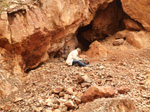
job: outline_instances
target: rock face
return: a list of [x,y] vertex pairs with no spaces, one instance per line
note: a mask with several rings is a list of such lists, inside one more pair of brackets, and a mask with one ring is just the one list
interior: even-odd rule
[[[0,47],[1,47],[9,51],[13,51],[16,55],[19,55],[22,59],[22,69],[25,70],[33,68],[40,64],[42,62],[48,59],[48,54],[50,54],[56,52],[66,45],[72,38],[76,31],[81,25],[81,24],[86,25],[90,23],[90,22],[93,18],[95,13],[99,7],[103,9],[107,7],[108,3],[112,2],[114,0],[104,0],[100,1],[100,0],[95,1],[89,0],[90,1],[86,0],[79,1],[81,0],[65,1],[65,2],[61,0],[56,1],[54,0],[51,1],[47,0],[39,0],[38,2],[34,1],[35,2],[29,1],[25,1],[22,3],[18,1],[19,2],[11,2],[10,6],[9,6],[4,10],[0,16],[0,25],[2,26],[0,29]],[[92,14],[89,10],[89,7],[92,12]]]
[[112,3],[110,3],[108,7],[104,10],[98,10],[96,15],[94,19],[91,24],[92,26],[92,28],[82,33],[82,36],[89,41],[92,42],[96,40],[103,39],[107,37],[109,35],[113,34],[118,31],[121,27],[120,25],[119,27],[119,22],[120,24],[124,14],[120,6],[122,4],[116,0]]
[[126,41],[127,42],[131,45],[137,48],[144,48],[148,47],[150,39],[150,33],[142,30],[140,31],[136,31],[122,30],[124,31],[120,31],[115,34],[115,36],[116,40],[114,41],[116,45],[117,44],[119,43],[115,42],[121,39],[125,39]]
[[19,64],[20,60],[19,60],[20,58],[19,57],[15,57],[15,56],[12,52],[5,50],[7,49],[0,48],[0,102],[3,98],[4,97],[10,95],[11,95],[11,93],[15,92],[19,89],[19,85],[21,85],[21,80],[20,82],[21,74],[22,72]]
[[92,101],[97,98],[105,97],[105,98],[114,96],[116,91],[111,87],[91,87],[82,95],[81,100],[83,103],[84,103]]
[[142,48],[147,47],[149,43],[148,43],[150,39],[150,35],[149,32],[141,31],[139,32],[129,32],[126,36],[126,41],[133,46],[137,48]]
[[108,99],[103,98],[102,99],[98,99],[92,102],[87,103],[83,106],[82,106],[76,111],[74,112],[113,112],[111,111],[116,112],[136,112],[135,106],[132,100],[127,98],[122,99],[116,98],[106,98]]
[[150,22],[149,17],[150,9],[148,8],[150,4],[150,1],[146,0],[139,0],[138,2],[135,0],[121,0],[122,6],[124,11],[133,19],[137,21],[142,24],[143,27],[148,31],[150,31]]
[[[0,69],[8,71],[10,74],[8,78],[12,75],[20,80],[20,76],[22,76],[22,72],[36,67],[41,63],[49,59],[49,55],[51,54],[55,55],[56,52],[60,50],[68,44],[73,43],[71,40],[76,41],[75,37],[75,33],[80,26],[84,26],[90,23],[94,16],[98,8],[105,9],[112,0],[95,0],[97,1],[89,0],[74,0],[70,1],[56,0],[26,0],[22,1],[18,0],[14,1],[15,0],[9,0],[5,1],[1,1],[0,9],[1,14],[0,15],[0,48],[6,53],[0,52],[0,61],[4,61],[0,68]],[[0,88],[0,91],[4,96],[9,94],[5,94],[5,89]],[[7,85],[5,81],[0,79],[0,81],[5,83],[5,84],[1,83],[0,87],[6,87],[3,85]],[[1,7],[4,3],[7,7]],[[13,88],[15,85],[9,84],[12,86],[8,86]],[[75,45],[70,48],[75,48],[76,44]],[[12,92],[7,92],[10,94]]]
[[141,25],[133,20],[131,19],[124,19],[124,22],[127,30],[134,30],[139,31],[143,29]]

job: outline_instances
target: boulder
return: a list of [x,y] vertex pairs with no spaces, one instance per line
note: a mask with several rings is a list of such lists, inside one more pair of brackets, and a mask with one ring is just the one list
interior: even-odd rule
[[150,9],[148,8],[150,4],[150,1],[148,0],[138,0],[138,2],[134,0],[121,0],[122,5],[123,9],[125,12],[126,13],[133,19],[136,21],[137,21],[142,24],[143,27],[148,31],[150,31],[150,21],[149,17]]
[[81,100],[81,101],[85,103],[85,102],[92,101],[97,98],[101,97],[99,94],[99,89],[96,87],[90,87],[90,89],[89,87],[87,91],[86,89],[86,92],[82,95]]
[[138,31],[143,30],[142,26],[140,26],[142,25],[137,22],[131,19],[124,19],[125,26],[127,30],[133,30]]
[[149,46],[149,42],[148,41],[150,40],[149,36],[150,38],[150,33],[143,31],[139,31],[141,32],[131,32],[126,35],[126,41],[133,46],[137,48],[143,48]]
[[97,99],[92,102],[87,103],[84,105],[79,107],[79,109],[74,112],[136,112],[135,104],[134,103],[131,99],[127,98],[100,98],[102,99]]
[[138,38],[136,34],[132,32],[133,33],[129,33],[126,38],[126,40],[127,42],[135,47],[140,48],[142,47],[141,41],[143,41],[139,38]]
[[103,97],[110,97],[114,96],[116,92],[113,88],[108,86],[109,87],[102,87],[104,86],[100,87],[93,87],[95,86],[88,88],[84,94],[82,95],[81,100],[83,103],[89,102],[94,100],[95,99]]
[[108,50],[107,50],[106,46],[102,45],[100,42],[96,41],[95,41],[89,46],[89,50],[86,52],[85,53],[87,56],[93,59],[98,59],[102,58],[107,57]]
[[118,93],[123,94],[124,94],[130,91],[130,89],[126,86],[122,86],[117,88]]
[[114,41],[113,42],[114,47],[115,46],[119,46],[123,44],[124,43],[124,39],[118,39]]
[[109,86],[99,86],[98,89],[99,87],[99,92],[101,95],[101,96],[106,98],[109,97],[113,97],[116,93],[116,91],[113,87]]
[[122,30],[124,31],[120,31],[115,34],[115,38],[118,39],[125,39],[127,34],[130,32],[127,30]]

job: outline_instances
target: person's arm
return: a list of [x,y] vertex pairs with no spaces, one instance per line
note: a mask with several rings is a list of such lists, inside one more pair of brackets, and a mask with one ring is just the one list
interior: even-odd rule
[[76,55],[76,60],[82,60],[82,58],[81,58],[77,56]]
[[80,58],[76,55],[78,55],[78,52],[74,52],[73,55],[73,59],[76,60],[82,60],[82,58]]

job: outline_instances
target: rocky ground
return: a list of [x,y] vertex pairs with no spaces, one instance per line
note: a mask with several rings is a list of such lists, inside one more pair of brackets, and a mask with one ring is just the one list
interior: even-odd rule
[[[131,107],[133,110],[130,112],[135,112],[134,107],[136,108],[137,112],[150,112],[150,51],[149,47],[144,47],[140,49],[134,47],[130,45],[125,41],[123,45],[117,46],[112,45],[114,39],[112,38],[99,43],[96,41],[92,48],[90,48],[91,52],[87,52],[92,55],[93,51],[95,51],[93,57],[86,59],[90,60],[90,64],[85,67],[73,66],[69,66],[61,59],[57,58],[49,61],[32,70],[29,71],[22,76],[22,86],[19,92],[14,95],[11,95],[10,99],[2,99],[3,104],[0,104],[0,111],[5,112],[9,111],[14,112],[30,112],[34,111],[39,112],[65,112],[69,111],[80,112],[90,111],[91,112],[109,112],[109,110],[112,106],[112,109],[117,108],[123,108],[119,111],[124,111],[129,112]],[[107,52],[109,54],[105,57],[99,58],[99,53],[104,54]],[[97,110],[97,107],[101,107],[101,111]],[[131,103],[134,102],[135,106]],[[112,99],[107,98],[111,97]],[[81,56],[83,56],[84,52]],[[120,107],[117,106],[120,105]]]
[[[120,59],[116,56],[101,60],[95,63],[91,63],[90,66],[83,67],[73,66],[69,67],[63,62],[58,61],[60,60],[54,61],[50,61],[40,66],[40,67],[25,74],[22,80],[24,85],[22,89],[23,93],[17,94],[14,99],[13,102],[9,102],[5,105],[1,106],[1,111],[5,110],[6,111],[12,111],[22,112],[37,111],[49,112],[53,111],[56,112],[60,112],[73,111],[78,109],[83,104],[81,100],[82,95],[88,88],[96,85],[99,86],[104,86],[106,87],[111,86],[115,90],[119,91],[112,96],[115,98],[124,98],[128,97],[134,102],[136,106],[137,112],[149,112],[150,108],[150,87],[149,83],[150,71],[150,67],[149,58],[144,55],[144,53],[134,54],[130,55],[134,57],[134,58],[129,57]],[[118,88],[123,88],[121,93]],[[80,77],[84,76],[83,81]],[[142,54],[143,56],[137,57]],[[147,52],[149,51],[144,51]],[[135,57],[136,54],[136,59]]]
[[[148,15],[150,11],[147,7],[149,3],[146,0],[137,2],[130,0],[127,2],[124,0],[94,0],[96,1],[88,0],[83,1],[77,0],[73,0],[64,2],[53,0],[0,0],[0,11],[1,15],[0,26],[0,78],[0,111],[5,112],[41,112],[66,112],[68,111],[81,112],[89,106],[93,110],[91,111],[87,110],[83,112],[99,112],[96,108],[101,106],[101,112],[109,112],[105,106],[114,107],[110,104],[115,104],[119,111],[130,112],[128,110],[132,108],[131,112],[135,112],[134,106],[138,112],[150,112],[150,38],[149,28],[150,30]],[[92,42],[87,52],[82,52],[82,56],[90,61],[90,65],[84,67],[72,66],[68,67],[63,59],[73,49],[77,46],[81,45],[81,48],[87,50],[90,42]],[[112,102],[103,107],[103,102]],[[77,36],[79,40],[79,44],[76,43],[77,39],[75,34],[78,32]],[[22,72],[30,69],[34,69],[22,74]],[[53,56],[58,58],[56,60],[52,60]],[[63,53],[67,54],[62,58]],[[51,59],[45,63],[46,59]],[[135,106],[131,103],[131,102],[135,102]],[[90,102],[93,107],[88,105]],[[123,105],[124,110],[120,109]],[[37,67],[41,62],[43,64]],[[84,39],[88,40],[87,44]],[[80,27],[84,27],[80,31]],[[140,13],[137,9],[141,10]],[[84,38],[82,41],[81,37]],[[137,7],[135,8],[135,3]]]

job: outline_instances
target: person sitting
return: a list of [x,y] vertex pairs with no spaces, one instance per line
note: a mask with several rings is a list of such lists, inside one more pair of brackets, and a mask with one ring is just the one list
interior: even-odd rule
[[81,53],[81,49],[79,48],[76,49],[70,52],[67,58],[66,63],[69,65],[73,65],[77,63],[79,66],[85,66],[87,65],[83,63],[79,60],[82,60],[82,58],[79,58],[78,55],[79,54]]

